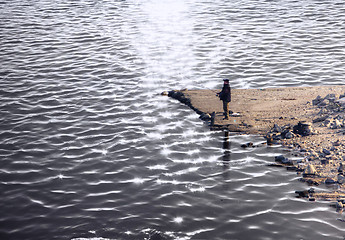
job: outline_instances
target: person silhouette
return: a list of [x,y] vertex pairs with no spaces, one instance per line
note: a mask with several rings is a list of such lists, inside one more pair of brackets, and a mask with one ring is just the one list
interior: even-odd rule
[[222,90],[222,91],[217,94],[222,101],[223,101],[224,119],[225,120],[229,120],[229,107],[231,100],[231,88],[229,83],[229,79],[223,79],[224,83]]

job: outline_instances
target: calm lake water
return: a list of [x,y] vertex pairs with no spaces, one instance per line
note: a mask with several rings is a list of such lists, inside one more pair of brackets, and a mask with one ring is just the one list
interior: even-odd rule
[[345,233],[344,215],[335,211],[327,202],[310,202],[295,197],[294,191],[308,189],[307,185],[298,181],[300,176],[283,168],[269,168],[275,156],[288,153],[279,146],[242,149],[241,144],[251,141],[258,145],[265,140],[257,136],[241,136],[212,131],[198,119],[198,115],[175,100],[160,95],[161,91],[176,89],[213,89],[222,87],[222,78],[229,77],[233,88],[256,88],[345,84],[345,2],[338,0],[273,1],[235,0],[230,1],[186,0],[2,0],[0,4],[0,93],[1,99],[0,166],[0,239],[159,239],[344,239]]

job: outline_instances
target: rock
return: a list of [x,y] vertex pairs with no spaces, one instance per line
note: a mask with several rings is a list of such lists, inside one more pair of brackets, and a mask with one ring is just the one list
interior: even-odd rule
[[320,106],[325,106],[329,105],[330,101],[328,99],[324,99],[317,105]]
[[254,147],[253,143],[251,142],[248,143],[244,144],[241,145],[242,148]]
[[287,139],[289,139],[293,138],[293,133],[289,131],[285,134],[285,138]]
[[328,178],[325,180],[325,184],[336,184],[337,182],[335,180],[331,178]]
[[191,103],[190,99],[185,97],[184,93],[180,92],[182,91],[177,91],[173,90],[168,92],[168,96],[178,100],[183,103],[190,106],[191,104]]
[[331,128],[331,125],[333,121],[327,121],[327,120],[321,125],[328,128]]
[[345,181],[345,179],[344,175],[340,174],[338,174],[337,177],[337,181],[339,184],[343,184]]
[[345,168],[342,163],[340,163],[338,168],[337,169],[339,173],[344,173],[345,172]]
[[323,149],[323,153],[327,155],[330,155],[331,153],[329,150],[325,149]]
[[282,155],[277,156],[275,157],[275,161],[281,162],[286,158]]
[[313,123],[322,122],[326,120],[328,116],[322,116],[324,117],[320,117],[313,120]]
[[275,161],[280,163],[289,165],[293,165],[293,163],[287,158],[282,155],[277,156],[275,157]]
[[273,129],[272,127],[272,132],[277,132],[278,133],[282,132],[282,128],[280,127],[278,126],[280,125],[274,124]]
[[302,191],[296,191],[294,192],[300,196],[298,197],[303,197],[304,198],[309,197],[309,192],[306,190]]
[[286,169],[290,171],[297,171],[300,169],[298,167],[294,166],[287,166]]
[[308,164],[308,165],[305,170],[304,169],[303,175],[314,175],[316,174],[316,170],[314,166],[310,164]]
[[294,137],[294,135],[290,130],[290,126],[284,126],[284,129],[281,133],[281,138],[284,139],[290,139]]
[[322,159],[320,160],[321,164],[327,165],[325,164],[330,164],[331,163],[329,159]]
[[317,105],[322,102],[323,98],[319,95],[315,98],[317,99],[312,100],[312,104],[315,105]]
[[312,123],[307,122],[303,121],[300,121],[298,124],[293,127],[293,132],[302,136],[307,136],[311,135],[313,131],[312,127]]
[[324,99],[330,100],[331,101],[336,99],[336,95],[334,94],[328,94]]
[[335,141],[337,142],[333,142],[333,146],[340,146],[341,144],[340,140]]
[[314,179],[309,179],[305,181],[307,182],[305,183],[308,183],[310,185],[314,185],[318,186],[320,184],[318,182],[313,180]]

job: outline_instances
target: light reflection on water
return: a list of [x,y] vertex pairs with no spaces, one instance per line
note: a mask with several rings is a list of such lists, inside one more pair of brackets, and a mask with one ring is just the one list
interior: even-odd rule
[[3,163],[0,172],[0,190],[3,194],[1,201],[0,231],[4,239],[259,239],[342,239],[344,235],[343,215],[321,202],[309,202],[295,198],[294,191],[309,188],[298,181],[297,173],[266,166],[274,161],[274,156],[285,153],[279,146],[242,149],[241,144],[249,142],[259,145],[265,140],[256,136],[239,136],[224,132],[210,131],[193,111],[172,99],[159,94],[164,90],[188,88],[219,88],[223,77],[229,77],[234,88],[253,88],[287,86],[308,86],[324,84],[342,84],[345,77],[343,63],[344,52],[343,3],[337,0],[331,3],[287,1],[282,2],[224,1],[164,0],[130,1],[56,1],[46,0],[35,3],[24,1],[3,1],[0,8],[1,50],[0,60],[2,64],[0,72],[1,113],[0,154]]

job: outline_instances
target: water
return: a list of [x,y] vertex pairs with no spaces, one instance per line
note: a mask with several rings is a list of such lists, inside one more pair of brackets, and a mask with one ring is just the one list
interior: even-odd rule
[[344,5],[342,1],[268,1],[146,0],[142,1],[42,0],[0,1],[0,73],[1,111],[0,154],[1,158],[0,181],[0,239],[344,239],[344,216],[324,202],[310,202],[295,197],[294,190],[308,189],[296,173],[266,166],[274,161],[274,155],[289,154],[279,147],[261,147],[243,150],[239,145],[251,141],[259,145],[265,140],[257,136],[239,136],[222,132],[212,132],[198,119],[198,115],[176,101],[160,95],[163,90],[190,88],[195,89],[220,88],[224,77],[230,78],[233,88],[254,88],[343,84],[345,73],[344,59],[345,49]]

